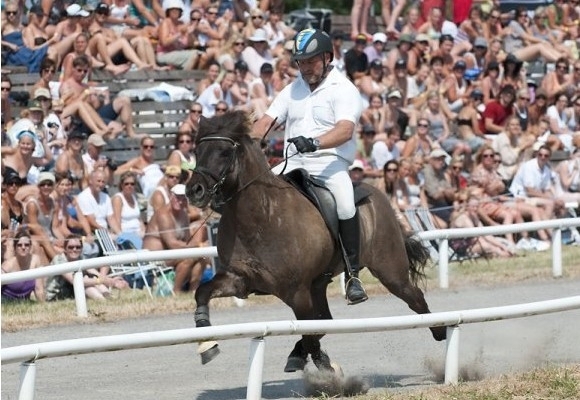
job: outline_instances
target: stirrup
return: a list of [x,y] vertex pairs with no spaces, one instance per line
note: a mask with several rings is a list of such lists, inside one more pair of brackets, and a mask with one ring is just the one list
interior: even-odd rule
[[[365,291],[363,287],[362,282],[358,277],[350,277],[346,283],[345,288],[346,293],[345,297],[348,301],[348,305],[355,305],[363,302],[367,300],[368,296]],[[358,288],[354,288],[355,292],[349,297],[349,290],[353,287],[350,285],[357,285],[358,283]]]

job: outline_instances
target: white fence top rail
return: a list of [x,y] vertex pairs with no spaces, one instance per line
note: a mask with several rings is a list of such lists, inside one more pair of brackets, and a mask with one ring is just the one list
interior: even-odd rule
[[446,239],[451,239],[489,235],[502,235],[508,233],[513,233],[525,231],[536,231],[542,229],[566,228],[580,226],[580,218],[566,218],[562,219],[558,219],[545,221],[529,222],[516,224],[480,227],[474,228],[456,228],[435,230],[426,232],[421,232],[416,235],[423,240]]
[[173,345],[211,340],[290,335],[352,333],[410,329],[434,326],[452,326],[464,323],[472,323],[522,317],[571,310],[580,308],[580,296],[499,307],[392,317],[335,320],[307,321],[294,320],[250,323],[149,332],[38,343],[5,348],[0,351],[1,364],[6,364],[52,357],[99,352]]

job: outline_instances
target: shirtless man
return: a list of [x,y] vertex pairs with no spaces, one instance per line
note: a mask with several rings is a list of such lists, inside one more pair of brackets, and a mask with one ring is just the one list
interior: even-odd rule
[[[157,250],[180,249],[200,246],[196,235],[192,236],[189,228],[188,203],[185,193],[185,185],[181,184],[177,184],[170,189],[170,202],[156,211],[148,224],[144,238],[143,244],[143,248],[149,250]],[[185,283],[189,282],[189,290],[193,292],[199,285],[206,262],[202,259],[184,259],[182,260],[169,261],[167,264],[175,267],[175,283],[174,288],[175,292],[183,292]]]
[[[118,118],[120,119],[128,136],[133,138],[138,136],[134,130],[131,103],[129,98],[125,96],[118,96],[111,102],[104,102],[99,99],[99,95],[105,95],[102,91],[91,86],[83,81],[90,67],[90,61],[86,55],[79,55],[73,61],[72,65],[73,69],[71,77],[64,80],[59,89],[60,95],[65,104],[64,114],[73,114],[77,113],[86,125],[89,130],[102,136],[108,135],[113,136],[115,132],[120,132],[113,123]],[[109,121],[106,124],[105,119]]]

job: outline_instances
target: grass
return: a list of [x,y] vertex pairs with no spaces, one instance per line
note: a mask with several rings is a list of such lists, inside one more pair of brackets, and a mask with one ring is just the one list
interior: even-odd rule
[[[38,327],[71,324],[87,324],[114,321],[148,315],[163,315],[193,312],[195,305],[192,294],[169,297],[160,297],[150,298],[145,291],[122,290],[114,292],[113,299],[104,302],[88,301],[89,318],[77,318],[74,300],[43,303],[37,303],[32,301],[11,303],[3,303],[1,311],[2,318],[1,325],[2,332],[11,332]],[[508,259],[481,259],[449,264],[449,283],[450,289],[469,286],[492,286],[514,284],[521,282],[551,279],[552,274],[551,263],[551,251],[539,253],[532,253]],[[564,246],[562,256],[563,272],[564,278],[576,278],[580,276],[580,247]],[[370,295],[384,295],[388,291],[365,270],[361,275],[367,291]],[[436,267],[427,268],[427,278],[422,285],[428,291],[439,290],[438,271]],[[258,304],[278,302],[273,296],[251,296],[248,300],[249,304]],[[214,299],[211,304],[214,310],[234,305],[232,299]],[[330,285],[328,291],[329,296],[341,296],[341,289],[336,282]]]

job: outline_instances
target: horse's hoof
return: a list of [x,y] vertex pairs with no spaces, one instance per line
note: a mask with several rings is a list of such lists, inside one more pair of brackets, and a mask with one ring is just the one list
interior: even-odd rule
[[337,377],[342,378],[344,377],[344,373],[340,365],[337,363],[333,361],[332,363],[331,361],[331,367],[334,371],[334,373]]
[[291,357],[288,357],[286,365],[284,369],[284,372],[294,372],[304,370],[307,360],[301,357],[295,357],[289,356]]
[[199,344],[198,351],[201,357],[202,365],[206,364],[213,360],[220,352],[217,342],[213,341],[203,342]]

